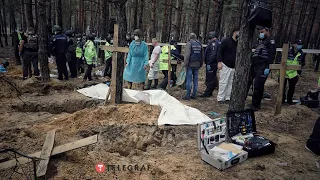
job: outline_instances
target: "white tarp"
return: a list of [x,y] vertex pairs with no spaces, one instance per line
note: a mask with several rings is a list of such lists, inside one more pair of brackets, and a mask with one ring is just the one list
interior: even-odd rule
[[[124,89],[123,94],[123,101],[126,102],[138,103],[140,101],[144,102],[151,105],[157,105],[161,107],[161,112],[158,119],[158,125],[170,124],[171,125],[194,124],[196,124],[211,120],[210,118],[201,112],[197,109],[187,106],[183,104],[163,90],[156,90],[140,91],[134,90]],[[93,86],[89,87],[78,90],[78,92],[86,96],[98,99],[105,100],[107,91],[109,87],[105,84],[100,84]]]

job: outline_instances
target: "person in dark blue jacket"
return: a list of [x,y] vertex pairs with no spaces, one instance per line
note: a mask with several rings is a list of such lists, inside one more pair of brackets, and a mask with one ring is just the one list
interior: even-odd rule
[[68,48],[68,39],[66,35],[62,33],[62,30],[60,26],[59,25],[55,25],[53,28],[54,30],[54,34],[53,39],[51,45],[51,54],[56,57],[56,62],[58,70],[58,78],[59,80],[63,80],[63,75],[65,80],[68,80],[68,73],[66,63],[66,55]]
[[215,32],[209,32],[208,36],[209,42],[205,50],[205,54],[206,74],[206,78],[205,85],[206,83],[206,88],[205,92],[199,97],[211,97],[214,90],[217,86],[217,76],[216,78],[217,72],[217,65],[218,63],[217,58],[217,54],[219,47],[221,43],[220,42],[217,38],[217,33]]

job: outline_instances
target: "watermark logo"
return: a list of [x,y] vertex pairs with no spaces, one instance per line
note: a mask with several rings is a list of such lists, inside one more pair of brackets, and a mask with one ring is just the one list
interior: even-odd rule
[[96,166],[96,171],[99,173],[101,173],[105,171],[105,165],[102,163],[98,163]]

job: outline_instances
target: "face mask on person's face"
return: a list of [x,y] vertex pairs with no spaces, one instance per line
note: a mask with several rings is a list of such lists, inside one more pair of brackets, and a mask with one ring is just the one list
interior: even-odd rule
[[138,36],[134,36],[134,38],[135,40],[139,40],[139,37]]
[[301,50],[302,49],[302,45],[298,45],[296,46],[297,50]]
[[264,33],[260,33],[259,36],[260,39],[264,39],[265,38],[265,34]]

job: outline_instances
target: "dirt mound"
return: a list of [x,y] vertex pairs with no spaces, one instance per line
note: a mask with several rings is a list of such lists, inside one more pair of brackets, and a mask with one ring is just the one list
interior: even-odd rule
[[20,90],[21,93],[21,91],[17,84],[11,79],[7,77],[3,76],[1,76],[0,79],[0,98],[14,98],[18,96]]
[[160,111],[159,107],[142,104],[125,104],[121,105],[100,106],[95,108],[86,109],[82,110],[70,115],[65,115],[60,118],[55,118],[51,123],[35,126],[35,128],[40,129],[45,132],[54,129],[59,129],[59,134],[64,135],[73,136],[77,134],[84,137],[92,134],[92,131],[99,132],[101,126],[105,125],[109,125],[118,124],[116,125],[125,124],[156,124]]

